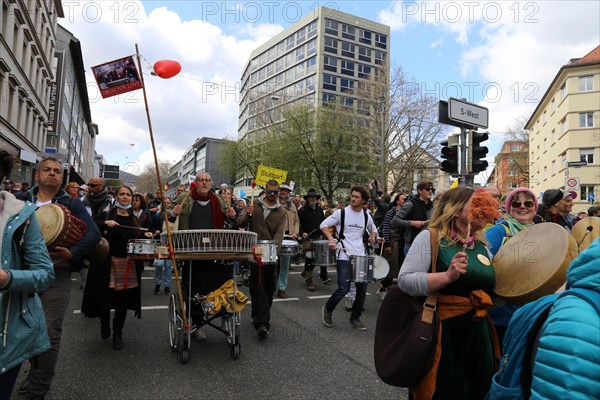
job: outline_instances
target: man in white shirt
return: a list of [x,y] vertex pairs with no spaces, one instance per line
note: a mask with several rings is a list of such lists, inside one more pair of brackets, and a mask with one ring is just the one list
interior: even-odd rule
[[[351,268],[349,256],[367,256],[368,241],[374,244],[377,239],[377,229],[370,214],[363,209],[363,203],[368,201],[369,195],[365,188],[355,185],[351,190],[351,196],[350,205],[342,210],[337,210],[320,224],[320,228],[324,235],[329,241],[330,250],[335,250],[337,255],[337,271],[338,287],[328,300],[322,310],[322,319],[325,326],[332,327],[332,314],[335,308],[348,292],[350,287],[349,281]],[[353,305],[349,324],[357,330],[366,330],[360,319],[366,296],[367,282],[356,282],[356,299]],[[336,242],[329,230],[332,225],[336,227],[340,240]]]

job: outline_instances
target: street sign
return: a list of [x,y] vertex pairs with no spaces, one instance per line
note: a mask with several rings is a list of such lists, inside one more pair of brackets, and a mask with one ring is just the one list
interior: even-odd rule
[[575,200],[577,197],[577,192],[572,190],[568,192],[570,193],[573,200]]
[[576,177],[570,177],[565,179],[565,186],[566,190],[571,191],[580,191],[580,179]]
[[483,128],[488,128],[488,109],[479,105],[450,97],[448,100],[448,118],[453,121],[462,123],[466,125]]
[[587,161],[578,161],[574,162],[568,162],[568,167],[574,167],[587,166]]

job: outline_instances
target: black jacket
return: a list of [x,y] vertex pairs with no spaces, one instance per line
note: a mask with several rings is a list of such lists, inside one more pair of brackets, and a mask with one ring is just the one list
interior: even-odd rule
[[427,204],[420,199],[418,193],[408,198],[401,208],[394,216],[391,223],[391,226],[396,229],[405,229],[405,232],[404,236],[406,244],[410,244],[422,229],[415,228],[410,225],[410,221],[426,221],[430,219],[433,207],[433,202],[429,201]]
[[309,239],[317,240],[322,237],[320,227],[319,229],[321,223],[325,218],[323,209],[319,206],[317,204],[313,210],[309,205],[305,205],[298,211],[298,215],[300,223],[299,235],[300,237],[305,233],[309,233]]

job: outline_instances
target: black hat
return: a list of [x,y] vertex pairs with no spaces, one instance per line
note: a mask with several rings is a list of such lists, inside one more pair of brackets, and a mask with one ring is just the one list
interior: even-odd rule
[[543,197],[542,202],[546,207],[550,207],[554,205],[564,198],[564,192],[558,189],[550,189],[545,191]]
[[321,196],[317,194],[316,190],[314,188],[310,188],[312,189],[309,189],[306,195],[302,197],[306,200],[308,200],[308,196],[309,197],[313,196],[317,198],[317,200],[320,199]]

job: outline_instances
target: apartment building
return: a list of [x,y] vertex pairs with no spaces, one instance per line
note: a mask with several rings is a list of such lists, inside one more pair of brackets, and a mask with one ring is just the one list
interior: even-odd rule
[[529,169],[528,150],[527,143],[519,141],[505,141],[502,146],[500,151],[496,156],[494,161],[495,165],[491,173],[487,183],[498,187],[503,195],[518,187],[529,187]]
[[530,189],[541,195],[545,190],[553,188],[564,188],[571,189],[567,184],[567,179],[576,177],[579,182],[579,187],[574,188],[576,195],[573,212],[585,211],[589,206],[590,199],[595,198],[597,204],[600,187],[600,45],[581,58],[573,59],[561,67],[525,127],[529,132],[530,178]]
[[181,160],[175,164],[170,168],[167,180],[169,186],[168,195],[176,190],[176,186],[181,183],[185,184],[189,187],[189,177],[197,175],[200,172],[208,172],[211,176],[214,186],[218,186],[223,183],[231,184],[231,177],[227,176],[220,162],[220,154],[223,143],[223,139],[202,137],[197,139],[183,155]]

